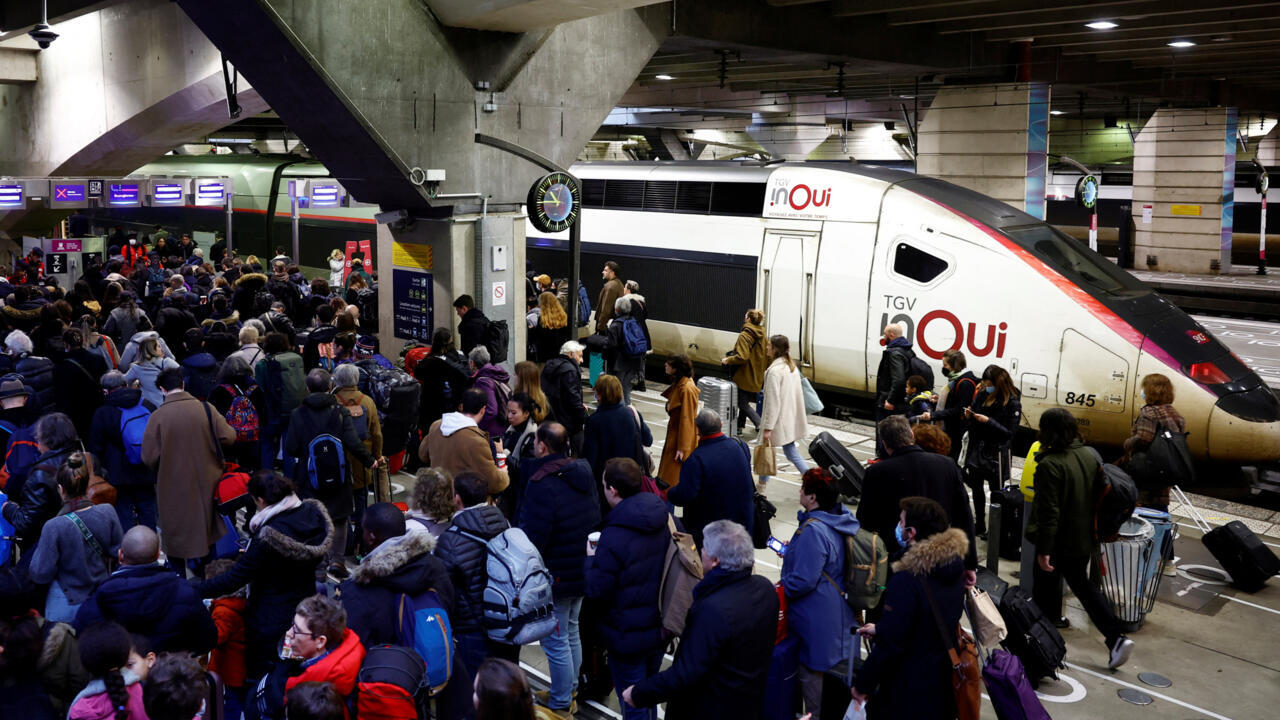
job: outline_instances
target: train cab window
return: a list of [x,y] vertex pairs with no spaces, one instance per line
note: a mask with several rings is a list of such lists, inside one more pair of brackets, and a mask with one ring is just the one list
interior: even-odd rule
[[1019,227],[1003,228],[1003,232],[1016,242],[1033,252],[1036,256],[1068,279],[1090,292],[1101,292],[1114,295],[1130,295],[1151,292],[1148,288],[1131,275],[1099,255],[1090,251],[1077,240],[1067,236],[1048,224],[1038,224]]
[[949,264],[946,260],[908,243],[899,241],[894,250],[892,269],[894,273],[922,284],[928,284],[948,269]]

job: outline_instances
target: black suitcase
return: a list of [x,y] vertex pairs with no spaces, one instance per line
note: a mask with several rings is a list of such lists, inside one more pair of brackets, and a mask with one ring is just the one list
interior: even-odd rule
[[1020,489],[1013,487],[993,492],[991,502],[999,506],[1000,518],[999,554],[1001,558],[1016,561],[1020,559],[1022,546],[1024,497]]
[[1210,531],[1202,537],[1203,544],[1230,575],[1235,586],[1248,592],[1256,592],[1261,589],[1269,578],[1280,572],[1280,559],[1247,527],[1239,521],[1233,521]]
[[999,610],[1006,623],[1008,634],[1004,642],[1005,647],[1022,661],[1028,677],[1032,682],[1048,676],[1056,677],[1056,670],[1062,666],[1066,653],[1066,645],[1058,631],[1026,592],[1019,587],[1011,586],[1004,593],[998,605]]
[[865,472],[864,466],[853,457],[851,453],[828,432],[824,431],[816,436],[809,446],[809,452],[814,461],[821,467],[826,470],[835,478],[841,496],[848,498],[860,498]]

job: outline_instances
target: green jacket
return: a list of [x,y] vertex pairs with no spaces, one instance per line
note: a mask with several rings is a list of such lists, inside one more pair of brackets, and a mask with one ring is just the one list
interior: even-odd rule
[[735,384],[745,392],[756,393],[762,389],[764,373],[769,364],[767,352],[768,339],[762,326],[751,323],[745,323],[739,335],[733,351],[726,359],[726,365],[736,366],[733,377]]
[[1046,451],[1037,455],[1035,471],[1035,491],[1025,535],[1035,546],[1037,554],[1068,557],[1086,557],[1097,548],[1093,527],[1096,496],[1096,481],[1099,464],[1092,451],[1077,440],[1064,451]]

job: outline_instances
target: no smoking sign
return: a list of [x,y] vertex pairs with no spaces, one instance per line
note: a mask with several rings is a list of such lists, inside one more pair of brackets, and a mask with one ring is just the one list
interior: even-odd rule
[[507,301],[506,298],[506,281],[499,281],[492,284],[492,304],[495,306],[505,305]]

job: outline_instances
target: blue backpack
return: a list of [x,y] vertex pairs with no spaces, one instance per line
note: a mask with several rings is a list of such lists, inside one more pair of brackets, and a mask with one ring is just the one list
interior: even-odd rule
[[145,431],[151,412],[141,401],[137,405],[131,408],[121,408],[120,431],[122,443],[127,460],[131,463],[137,465],[142,464],[142,448]]
[[0,485],[16,497],[25,481],[26,477],[40,455],[33,427],[17,427],[6,421],[0,421],[0,426],[10,433],[6,448],[3,466],[0,470]]
[[589,296],[585,287],[581,282],[579,282],[578,291],[578,326],[584,326],[589,323],[592,308]]
[[643,355],[651,348],[640,324],[634,317],[626,316],[621,319],[622,327],[623,351],[627,356],[632,357]]
[[149,273],[146,285],[146,293],[147,297],[162,295],[165,289],[167,279],[162,269],[158,268],[152,268]]
[[330,434],[320,434],[308,444],[307,471],[311,487],[318,495],[328,495],[336,491],[346,483],[345,454],[342,441]]
[[[12,553],[14,538],[16,531],[13,525],[0,516],[0,567],[7,567],[12,559]],[[0,491],[0,506],[8,500],[8,496],[4,493]]]
[[397,601],[397,622],[398,644],[415,650],[425,662],[427,671],[425,681],[430,694],[435,695],[449,683],[453,667],[453,638],[451,624],[446,610],[434,588],[413,596],[400,594]]

